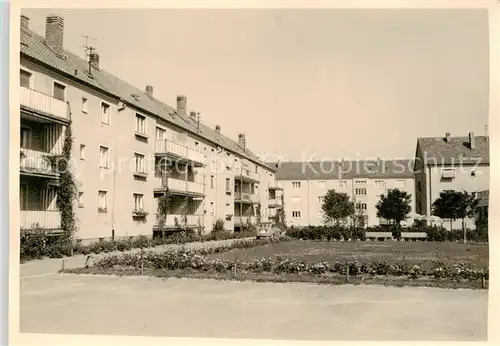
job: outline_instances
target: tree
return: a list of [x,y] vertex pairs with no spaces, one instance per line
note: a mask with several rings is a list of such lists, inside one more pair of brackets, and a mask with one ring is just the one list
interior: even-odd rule
[[443,219],[449,219],[450,223],[450,230],[452,229],[454,220],[462,219],[462,229],[464,233],[464,243],[466,243],[466,236],[465,219],[468,217],[474,217],[477,209],[478,201],[473,195],[465,191],[446,190],[440,193],[440,196],[433,202],[432,209],[432,215],[437,216]]
[[335,222],[336,225],[339,225],[340,221],[352,216],[355,212],[354,202],[350,201],[348,196],[344,193],[338,193],[332,189],[327,191],[322,206],[322,210],[324,213],[325,221],[328,223]]
[[406,219],[411,211],[410,201],[411,199],[411,195],[404,191],[396,189],[392,189],[388,191],[387,195],[382,195],[379,201],[376,206],[377,212],[377,217],[386,219],[391,221],[391,223],[395,224],[398,229],[400,228],[400,223]]

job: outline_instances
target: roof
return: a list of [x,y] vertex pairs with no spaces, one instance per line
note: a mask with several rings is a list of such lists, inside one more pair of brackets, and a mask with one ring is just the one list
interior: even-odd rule
[[413,170],[413,160],[402,159],[400,160],[389,160],[391,161],[377,160],[341,161],[291,162],[269,163],[267,164],[277,168],[276,180],[333,180],[359,178],[388,179],[392,178],[397,179],[410,179],[414,177]]
[[133,86],[102,69],[93,69],[91,78],[87,75],[88,67],[88,62],[71,52],[65,50],[66,58],[61,58],[48,46],[44,42],[44,37],[29,29],[21,29],[21,54],[33,60],[59,72],[76,81],[120,99],[127,104],[138,109],[159,117],[169,123],[176,125],[184,130],[226,149],[274,172],[277,170],[268,166],[247,148],[243,150],[237,142],[217,132],[213,129],[201,123],[198,131],[198,125],[190,116],[179,114],[176,109],[155,98],[150,97],[146,92]]
[[417,139],[417,153],[420,149],[421,157],[426,165],[455,164],[461,162],[464,164],[489,164],[489,137],[485,136],[475,136],[475,148],[471,149],[469,145],[469,136],[465,137],[450,137],[449,143],[446,138],[438,137],[422,137]]

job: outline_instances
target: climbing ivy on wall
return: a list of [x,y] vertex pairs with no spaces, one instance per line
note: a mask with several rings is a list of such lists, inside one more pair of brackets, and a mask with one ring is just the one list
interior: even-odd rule
[[74,203],[77,198],[77,188],[74,176],[71,170],[70,164],[71,162],[71,153],[73,142],[71,123],[66,128],[64,141],[62,149],[62,154],[55,157],[55,162],[56,168],[60,175],[60,181],[57,194],[56,204],[61,216],[61,228],[62,226],[64,240],[72,241],[76,231],[76,227],[74,207]]

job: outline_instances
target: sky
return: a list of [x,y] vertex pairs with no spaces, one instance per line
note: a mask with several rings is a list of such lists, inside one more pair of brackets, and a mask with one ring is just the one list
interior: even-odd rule
[[188,109],[201,113],[202,122],[213,127],[218,124],[224,134],[236,140],[239,133],[245,133],[248,147],[266,161],[283,160],[320,160],[325,157],[332,158],[360,159],[378,157],[386,159],[410,158],[414,156],[417,137],[443,136],[448,131],[453,136],[467,136],[471,131],[478,135],[485,135],[489,109],[489,57],[488,12],[484,10],[419,10],[275,9],[210,9],[164,9],[76,10],[26,9],[21,12],[30,18],[30,28],[44,36],[46,15],[57,14],[65,19],[64,47],[83,57],[85,40],[82,35],[90,36],[89,44],[97,48],[102,68],[144,91],[145,85],[153,85],[155,97],[175,107],[177,95],[186,95]]

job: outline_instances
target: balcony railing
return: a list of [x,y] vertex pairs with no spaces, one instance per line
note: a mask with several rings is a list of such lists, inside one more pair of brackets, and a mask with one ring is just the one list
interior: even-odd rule
[[[201,227],[201,215],[190,215],[172,214],[170,215],[166,215],[164,225],[163,223],[163,228],[173,228],[185,226],[188,227]],[[155,214],[154,223],[154,227],[159,227],[161,218],[159,214]]]
[[54,175],[57,173],[48,158],[46,157],[51,154],[44,152],[38,151],[30,149],[26,149],[22,148],[20,152],[20,171],[28,173],[38,173]]
[[268,190],[282,190],[283,188],[282,183],[276,182],[275,183],[271,183],[268,188],[270,189]]
[[69,121],[68,106],[66,102],[56,99],[50,96],[28,88],[20,87],[20,105],[34,111],[43,113],[48,115],[53,116]]
[[35,229],[37,224],[39,228],[50,230],[57,230],[61,228],[60,214],[58,210],[20,210],[20,229]]
[[166,177],[155,177],[155,189],[167,189],[173,191],[188,194],[204,195],[203,184],[201,183],[194,182]]
[[198,165],[205,165],[205,155],[198,151],[192,149],[182,144],[177,143],[169,140],[156,140],[156,154],[166,154],[178,159],[185,161],[192,162]]
[[235,192],[235,200],[252,202],[255,203],[259,201],[259,195],[245,192]]
[[282,202],[281,198],[273,198],[269,200],[269,207],[278,207],[282,206]]
[[247,169],[245,169],[235,168],[234,171],[235,175],[235,179],[240,180],[256,182],[259,182],[259,175],[256,173]]
[[237,225],[242,225],[247,223],[248,222],[254,224],[257,222],[257,218],[254,216],[235,216],[234,219],[234,224]]

